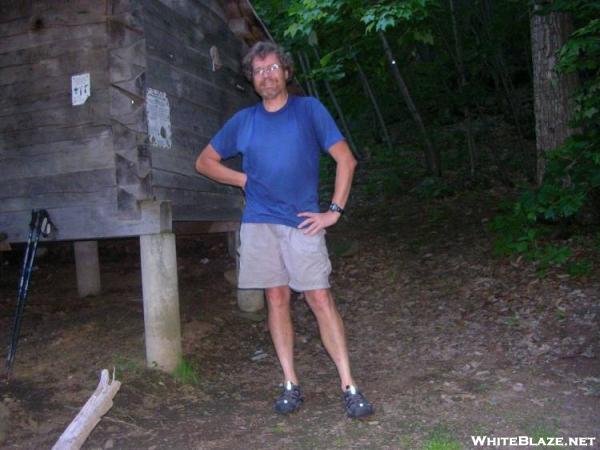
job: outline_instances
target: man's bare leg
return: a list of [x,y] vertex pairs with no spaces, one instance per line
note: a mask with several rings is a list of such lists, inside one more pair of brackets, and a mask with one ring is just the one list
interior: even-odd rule
[[292,323],[290,303],[291,295],[290,290],[288,286],[279,286],[265,289],[268,307],[268,321],[271,337],[284,374],[284,381],[290,381],[295,385],[299,384],[294,365],[294,332]]
[[346,337],[343,323],[336,306],[332,295],[330,289],[320,289],[305,292],[306,299],[310,307],[316,316],[320,332],[321,338],[326,349],[336,365],[340,378],[342,391],[348,386],[354,384],[351,373],[350,368]]

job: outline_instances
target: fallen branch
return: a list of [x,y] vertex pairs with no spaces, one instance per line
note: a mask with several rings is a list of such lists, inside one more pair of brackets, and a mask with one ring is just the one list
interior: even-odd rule
[[108,370],[104,369],[101,372],[100,381],[95,391],[74,419],[66,429],[51,450],[76,450],[80,449],[84,442],[103,416],[113,405],[113,399],[122,384],[114,379],[114,371],[111,382]]

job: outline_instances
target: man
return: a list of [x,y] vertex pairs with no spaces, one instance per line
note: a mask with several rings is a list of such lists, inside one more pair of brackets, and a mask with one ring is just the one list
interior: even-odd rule
[[[330,263],[324,239],[325,229],[338,221],[348,198],[356,161],[332,118],[320,102],[310,97],[296,97],[288,93],[287,86],[293,75],[292,59],[278,46],[270,42],[259,42],[250,50],[243,63],[246,74],[262,99],[257,105],[241,110],[230,119],[198,156],[196,163],[197,171],[219,182],[239,187],[245,191],[246,201],[240,233],[240,270],[238,284],[240,288],[265,289],[268,308],[268,325],[284,377],[284,390],[275,403],[275,411],[284,414],[295,412],[301,405],[304,399],[294,365],[293,349],[294,339],[290,305],[291,289],[305,293],[305,298],[316,317],[324,346],[337,366],[348,416],[361,418],[373,414],[373,408],[356,386],[351,374],[344,328],[329,288]],[[336,162],[335,191],[328,211],[319,213],[318,196],[320,151],[327,151]],[[243,154],[243,172],[227,168],[220,160]]]

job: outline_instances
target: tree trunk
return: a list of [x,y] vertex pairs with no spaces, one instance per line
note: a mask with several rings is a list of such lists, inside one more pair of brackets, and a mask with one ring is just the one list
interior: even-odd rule
[[359,76],[364,89],[371,102],[378,121],[381,128],[382,134],[387,146],[391,149],[392,147],[390,136],[378,103],[371,88],[370,84],[363,70],[356,57],[357,56],[352,55],[354,61],[356,65]]
[[305,80],[304,84],[304,88],[307,93],[311,96],[315,96],[313,92],[311,83],[310,82],[308,72],[305,65],[300,53],[297,54],[297,59],[300,65],[301,70]]
[[475,161],[476,157],[475,140],[473,134],[471,119],[471,113],[469,107],[466,102],[465,96],[466,96],[465,90],[467,83],[463,57],[462,46],[458,30],[454,0],[449,0],[450,11],[456,54],[456,64],[459,77],[459,86],[460,94],[464,103],[463,110],[463,114],[465,118],[465,136],[468,150],[470,166],[470,174],[472,178],[475,176]]
[[439,151],[435,150],[428,136],[422,119],[415,105],[397,66],[396,62],[388,42],[383,32],[379,32],[379,34],[384,50],[390,64],[391,69],[406,105],[418,128],[422,135],[425,145],[424,151],[425,155],[427,171],[435,176],[441,176],[440,159]]
[[[354,142],[349,128],[345,119],[345,116],[334,93],[328,80],[324,79],[324,83],[330,99],[336,110],[345,135],[348,141],[349,146],[357,159],[362,159],[362,155],[359,153],[357,148]],[[320,60],[319,52],[316,47],[313,47],[314,52],[316,57]]]
[[578,82],[576,75],[572,74],[558,74],[555,69],[557,61],[557,53],[566,41],[573,30],[572,18],[569,14],[553,12],[549,14],[542,15],[535,13],[541,9],[540,4],[536,4],[531,19],[531,31],[534,89],[534,105],[536,129],[537,171],[537,182],[540,186],[544,179],[546,164],[546,153],[551,150],[563,144],[566,138],[573,133],[568,123],[574,109],[573,98]]
[[306,55],[302,52],[298,54],[298,59],[300,63],[304,76],[305,74],[306,80],[307,87],[309,94],[320,100],[320,96],[316,84],[311,77],[310,73],[311,69],[310,64]]

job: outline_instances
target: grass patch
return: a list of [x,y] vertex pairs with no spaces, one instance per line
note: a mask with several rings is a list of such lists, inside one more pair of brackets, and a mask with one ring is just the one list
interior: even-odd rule
[[436,427],[431,433],[428,438],[424,443],[421,450],[462,450],[461,444],[453,437],[451,433],[447,428],[443,427]]
[[177,366],[173,374],[173,376],[177,382],[184,384],[197,385],[200,381],[200,377],[196,368],[193,364],[186,360],[182,359]]
[[[533,442],[537,442],[541,439],[546,439],[549,437],[560,436],[559,431],[560,427],[557,419],[554,419],[555,424],[543,423],[539,423],[531,425],[527,430],[527,434],[532,438]],[[550,445],[543,448],[561,448],[558,446],[554,445]]]
[[117,374],[126,374],[124,373],[134,374],[138,373],[144,370],[145,368],[143,361],[137,360],[131,357],[127,357],[122,355],[118,355],[114,363]]

